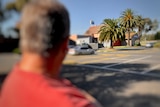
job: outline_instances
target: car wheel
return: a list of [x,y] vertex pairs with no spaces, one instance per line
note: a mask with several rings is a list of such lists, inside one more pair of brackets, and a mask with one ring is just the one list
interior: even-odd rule
[[77,54],[82,55],[81,51],[80,53]]
[[96,52],[92,51],[91,54],[94,54]]

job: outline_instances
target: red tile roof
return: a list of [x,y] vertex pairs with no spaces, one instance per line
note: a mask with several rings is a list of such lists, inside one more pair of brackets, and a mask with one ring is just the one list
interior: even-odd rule
[[100,25],[98,26],[91,26],[85,33],[85,35],[91,35],[98,34],[98,32],[101,26]]

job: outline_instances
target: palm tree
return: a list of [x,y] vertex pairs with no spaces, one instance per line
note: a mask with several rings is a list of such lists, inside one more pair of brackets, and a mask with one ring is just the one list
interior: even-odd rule
[[144,30],[145,23],[146,23],[144,19],[143,20],[142,16],[138,15],[137,17],[136,15],[136,26],[138,29],[138,33],[139,39],[142,35],[142,31]]
[[139,44],[140,46],[140,39],[142,36],[142,31],[144,30],[145,26],[146,23],[144,18],[141,17],[143,16],[138,15],[135,17],[136,21],[136,26],[138,29],[138,34],[137,32],[139,41],[138,45]]
[[126,28],[127,31],[129,36],[128,39],[128,44],[130,47],[130,35],[131,29],[132,31],[135,26],[135,17],[134,12],[130,9],[126,9],[126,10],[122,12],[122,16],[120,17],[121,21],[122,22],[120,22],[122,26]]
[[124,38],[124,31],[120,26],[119,28],[117,20],[113,19],[105,19],[103,22],[103,24],[99,31],[100,35],[99,39],[101,43],[102,42],[109,41],[110,39],[110,48],[113,48],[113,44],[112,43],[117,40],[123,38]]
[[122,26],[119,25],[118,32],[118,39],[122,40],[120,41],[125,41],[125,35],[126,29]]

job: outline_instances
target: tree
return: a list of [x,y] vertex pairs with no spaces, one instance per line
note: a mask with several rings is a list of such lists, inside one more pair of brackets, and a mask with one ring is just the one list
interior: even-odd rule
[[2,9],[2,5],[0,0],[0,21],[3,19],[4,15]]
[[121,22],[119,23],[124,27],[125,27],[127,31],[129,36],[128,39],[128,44],[130,47],[130,33],[133,29],[135,27],[135,23],[136,21],[134,12],[130,9],[126,9],[126,10],[122,12],[122,16],[120,18]]
[[159,23],[155,18],[151,23],[151,30],[157,30],[158,28]]
[[158,21],[157,20],[153,20],[153,21],[149,18],[142,18],[142,16],[138,15],[136,17],[136,28],[138,28],[138,32],[139,40],[140,43],[140,39],[142,36],[142,32],[145,31],[145,33],[146,33],[152,30],[157,30],[158,26]]
[[156,33],[155,36],[155,40],[160,40],[160,31]]
[[[31,0],[16,0],[12,2],[9,2],[6,6],[6,10],[9,11],[14,11],[18,13],[19,15],[21,12],[21,11],[26,3],[30,1]],[[18,22],[15,27],[10,28],[10,30],[14,31],[18,34],[19,34],[19,30],[20,22]]]
[[0,2],[0,37],[2,35],[1,32],[1,22],[3,18],[4,15],[3,14],[1,6],[2,8],[1,4],[1,0]]
[[145,24],[144,28],[145,32],[146,33],[152,30],[155,30],[153,31],[157,30],[159,23],[156,19],[152,21],[150,18],[144,18]]
[[135,17],[136,21],[135,19],[135,25],[138,30],[137,35],[138,33],[138,44],[137,42],[138,46],[142,45],[140,43],[140,40],[142,36],[142,31],[144,30],[145,26],[146,23],[144,18],[141,17],[143,16],[138,15],[136,16]]
[[144,29],[146,23],[144,19],[143,20],[142,16],[138,15],[137,17],[136,15],[136,26],[138,29],[138,34],[139,38],[142,36],[142,32]]
[[11,2],[6,5],[6,9],[9,10],[15,10],[17,12],[21,12],[22,9],[26,3],[30,1],[31,0],[16,0],[13,2]]
[[118,39],[122,40],[120,41],[125,41],[125,34],[126,30],[123,26],[119,25],[118,32]]
[[0,0],[0,36],[3,36],[1,29],[2,29],[1,26],[2,28],[2,23],[5,19],[5,14],[3,13],[5,13],[2,7],[2,1]]
[[114,42],[119,39],[124,39],[124,34],[125,36],[124,32],[125,33],[123,28],[119,27],[118,25],[118,21],[114,19],[105,19],[103,22],[103,24],[99,31],[100,35],[99,39],[101,43],[102,42],[109,41],[110,39],[110,47],[113,48],[113,42]]

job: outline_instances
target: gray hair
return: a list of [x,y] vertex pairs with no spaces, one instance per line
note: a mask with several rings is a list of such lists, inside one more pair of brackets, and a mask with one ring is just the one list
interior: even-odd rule
[[21,22],[20,29],[20,48],[22,52],[25,50],[32,52],[34,52],[40,54],[46,53],[48,50],[57,48],[63,41],[63,40],[69,36],[70,32],[70,25],[69,14],[67,10],[62,4],[55,0],[33,0],[27,4],[24,8],[22,12]]

